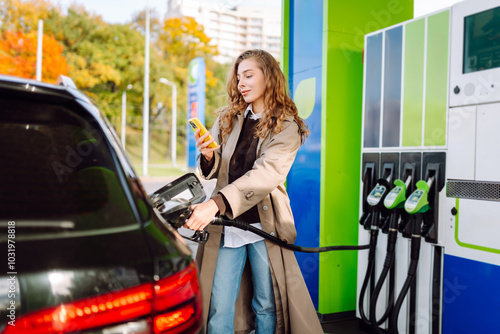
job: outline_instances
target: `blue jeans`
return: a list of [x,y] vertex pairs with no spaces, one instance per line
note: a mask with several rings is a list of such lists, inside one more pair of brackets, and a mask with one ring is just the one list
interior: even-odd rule
[[274,334],[276,325],[276,316],[274,295],[269,263],[265,241],[259,241],[255,243],[236,248],[223,248],[223,237],[218,253],[212,289],[207,328],[207,334],[225,334],[234,333],[235,302],[236,302],[238,295],[243,271],[248,254],[252,273],[253,291],[252,307],[253,311],[256,316],[256,334]]

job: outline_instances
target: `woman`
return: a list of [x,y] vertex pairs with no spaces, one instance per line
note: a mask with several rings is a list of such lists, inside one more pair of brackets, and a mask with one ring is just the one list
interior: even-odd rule
[[[243,220],[289,243],[293,243],[296,236],[293,218],[284,183],[300,146],[307,136],[308,131],[288,93],[285,78],[276,60],[267,52],[260,50],[251,50],[243,53],[236,60],[227,80],[228,105],[222,110],[211,131],[213,139],[205,142],[209,134],[199,137],[199,129],[195,133],[200,154],[200,173],[205,179],[218,178],[212,198],[207,202],[194,206],[194,212],[184,226],[196,231],[206,228],[210,234],[209,242],[198,248],[197,261],[200,266],[208,334],[249,333],[253,328],[257,334],[286,333],[323,333],[322,329],[293,252],[280,247],[252,233],[234,228],[208,225],[217,214]],[[207,147],[216,139],[220,145],[214,148]]]

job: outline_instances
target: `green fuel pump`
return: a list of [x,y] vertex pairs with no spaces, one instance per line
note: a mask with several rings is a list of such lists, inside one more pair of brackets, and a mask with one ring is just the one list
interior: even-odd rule
[[[384,205],[386,209],[390,210],[390,214],[388,230],[387,252],[382,271],[376,285],[371,298],[370,307],[370,322],[373,328],[376,333],[383,333],[379,327],[382,324],[388,319],[392,312],[394,301],[394,284],[395,286],[394,272],[395,250],[398,232],[398,221],[406,199],[406,191],[413,177],[408,176],[406,182],[398,179],[394,180],[394,187],[387,195],[384,200]],[[390,270],[392,272],[389,284],[389,299],[387,308],[380,320],[376,320],[376,308],[378,299],[383,285]]]
[[415,219],[412,220],[412,234],[411,239],[410,262],[406,279],[396,301],[390,320],[389,328],[391,329],[391,333],[398,334],[399,332],[397,326],[399,314],[402,304],[416,276],[417,272],[420,251],[422,230],[423,224],[425,225],[425,218],[424,214],[431,209],[428,200],[428,195],[433,185],[434,180],[434,176],[431,176],[427,181],[421,180],[416,183],[416,190],[409,196],[404,205],[405,211],[411,215],[415,215]]

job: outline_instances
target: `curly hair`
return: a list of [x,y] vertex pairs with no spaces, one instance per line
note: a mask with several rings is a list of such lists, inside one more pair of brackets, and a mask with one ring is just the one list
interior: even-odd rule
[[271,131],[276,134],[280,133],[282,129],[282,123],[285,119],[287,115],[293,116],[298,125],[302,143],[304,142],[309,133],[307,125],[298,115],[297,109],[292,99],[290,98],[286,79],[280,68],[278,63],[272,55],[265,51],[256,49],[243,52],[235,61],[231,69],[228,74],[226,86],[228,95],[227,102],[227,106],[221,108],[220,127],[223,143],[232,130],[232,121],[235,115],[246,110],[248,103],[244,101],[243,97],[238,89],[238,79],[237,77],[239,64],[246,59],[253,59],[263,72],[266,83],[266,87],[264,95],[264,111],[256,130],[256,137],[263,138]]

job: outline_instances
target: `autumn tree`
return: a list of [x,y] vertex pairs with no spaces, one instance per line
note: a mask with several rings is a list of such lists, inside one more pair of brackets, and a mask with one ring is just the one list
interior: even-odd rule
[[[0,73],[5,74],[34,79],[36,74],[37,30],[39,19],[47,19],[56,9],[48,0],[0,0]],[[54,83],[60,74],[67,74],[68,70],[68,66],[63,53],[63,47],[52,35],[44,33],[43,38],[42,80],[48,82]]]
[[[35,79],[36,75],[36,66],[37,38],[36,32],[25,33],[21,31],[16,32],[8,31],[0,32],[0,73],[4,74],[17,76],[31,79]],[[68,71],[68,66],[65,59],[62,55],[63,49],[62,45],[51,36],[43,36],[42,81],[55,83],[59,75],[66,75]]]
[[142,35],[127,24],[109,24],[103,21],[100,16],[90,14],[81,6],[73,6],[68,9],[67,15],[56,14],[48,18],[45,25],[47,30],[54,34],[57,39],[61,41],[64,46],[64,51],[69,67],[69,76],[74,80],[77,87],[87,93],[115,125],[121,111],[121,94],[130,83],[134,88],[128,92],[128,104],[131,108],[129,120],[135,121],[142,113],[142,103],[144,55],[144,39]]
[[210,38],[205,34],[203,26],[197,23],[195,19],[191,17],[181,17],[179,18],[168,18],[164,20],[163,30],[158,41],[158,47],[163,53],[164,58],[175,62],[178,66],[186,68],[191,60],[197,57],[212,57],[218,54],[217,48],[210,43]]
[[38,21],[39,19],[45,20],[56,7],[48,0],[0,0],[0,31],[14,31],[12,32],[22,31],[26,33],[37,29]]
[[[185,92],[187,98],[187,72],[189,64],[194,58],[201,57],[205,59],[206,65],[206,114],[205,112],[207,126],[212,126],[214,117],[214,111],[223,105],[226,99],[225,88],[225,79],[227,71],[227,65],[219,64],[213,60],[219,53],[216,45],[213,45],[210,38],[205,34],[204,27],[191,17],[179,17],[175,18],[166,18],[163,22],[162,31],[159,33],[157,45],[158,50],[164,59],[176,65],[172,70],[172,74]],[[187,101],[182,102],[186,105]]]

